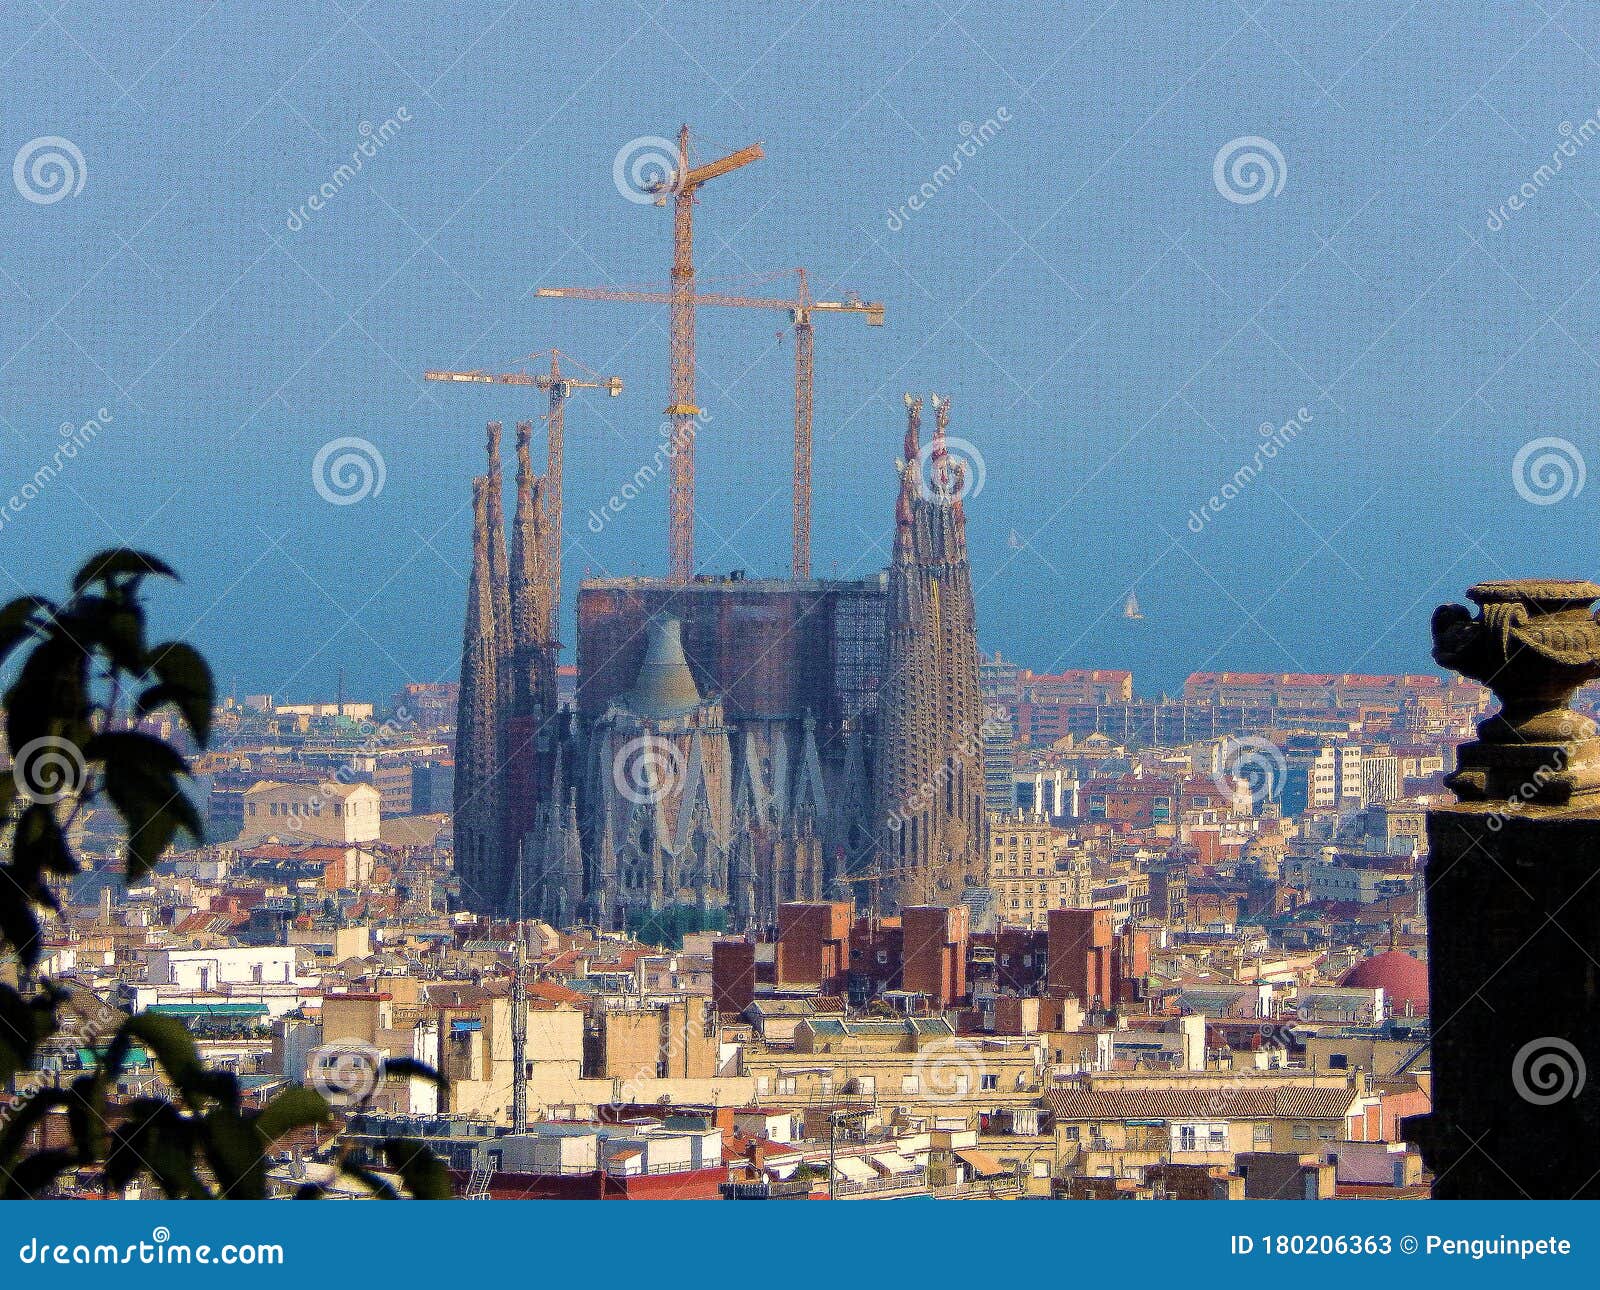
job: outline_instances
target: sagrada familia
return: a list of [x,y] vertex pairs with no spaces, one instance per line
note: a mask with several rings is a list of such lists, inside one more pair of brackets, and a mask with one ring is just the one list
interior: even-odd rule
[[498,422],[489,426],[487,474],[474,480],[472,562],[463,642],[456,750],[454,851],[462,905],[479,912],[617,929],[674,906],[725,913],[729,930],[770,926],[782,902],[848,898],[885,914],[910,905],[954,905],[986,879],[987,849],[974,599],[965,539],[966,468],[947,451],[949,401],[935,396],[936,430],[927,450],[920,443],[921,401],[909,396],[890,566],[864,580],[751,580],[739,573],[678,583],[642,578],[586,579],[579,589],[577,699],[563,703],[557,696],[558,551],[552,550],[543,479],[531,471],[529,422],[517,426],[515,504],[507,552]]

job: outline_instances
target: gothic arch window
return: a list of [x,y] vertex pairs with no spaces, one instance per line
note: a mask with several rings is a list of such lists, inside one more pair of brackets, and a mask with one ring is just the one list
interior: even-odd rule
[[641,890],[649,886],[649,869],[642,857],[632,856],[627,859],[622,867],[622,884],[624,888],[632,890]]

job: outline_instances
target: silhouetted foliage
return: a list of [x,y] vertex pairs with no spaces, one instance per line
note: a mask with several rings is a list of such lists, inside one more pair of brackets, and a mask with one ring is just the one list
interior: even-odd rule
[[[82,872],[68,839],[83,810],[107,800],[126,828],[125,871],[128,882],[143,879],[180,834],[198,846],[203,839],[199,810],[186,792],[191,770],[179,750],[142,727],[147,716],[172,709],[202,749],[209,740],[214,691],[210,669],[196,649],[180,641],[147,642],[142,592],[146,578],[176,578],[169,566],[142,552],[117,548],[96,555],[73,577],[70,598],[58,604],[37,596],[20,597],[0,609],[0,668],[16,655],[15,678],[3,696],[10,773],[0,774],[0,840],[9,835],[8,860],[0,871],[0,948],[16,955],[18,988],[0,983],[0,1083],[27,1073],[41,1044],[58,1032],[56,1011],[66,993],[35,975],[41,951],[41,920],[59,909],[54,887]],[[291,1087],[259,1109],[246,1108],[235,1076],[204,1067],[191,1034],[175,1018],[147,1013],[128,1018],[106,1044],[95,1066],[63,1087],[44,1082],[23,1089],[0,1126],[0,1192],[6,1199],[39,1196],[68,1171],[98,1170],[109,1189],[149,1176],[169,1198],[262,1199],[267,1193],[268,1152],[274,1143],[298,1130],[330,1122],[333,1110],[319,1092]],[[446,1170],[424,1147],[392,1141],[384,1155],[412,1197],[447,1198],[452,1194]],[[112,1094],[135,1045],[151,1053],[177,1097],[144,1096],[113,1105]],[[71,1145],[23,1154],[32,1132],[56,1111],[65,1111]],[[384,1178],[341,1157],[339,1171],[385,1199],[402,1194]],[[439,1079],[433,1071],[408,1060],[385,1064],[385,1073]]]

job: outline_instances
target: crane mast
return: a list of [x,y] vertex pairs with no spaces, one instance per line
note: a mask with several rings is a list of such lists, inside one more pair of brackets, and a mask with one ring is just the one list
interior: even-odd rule
[[[674,199],[674,245],[669,316],[670,352],[670,384],[668,413],[673,423],[673,454],[671,458],[669,502],[669,576],[673,582],[687,582],[693,574],[694,442],[695,422],[700,410],[695,402],[695,312],[693,300],[694,271],[692,253],[693,191],[687,183],[681,183]],[[678,177],[688,174],[688,126],[680,128]]]
[[[863,315],[868,325],[883,326],[885,310],[881,302],[863,302],[850,293],[841,301],[812,299],[805,268],[792,270],[797,280],[794,297],[751,296],[720,292],[694,292],[683,302],[676,277],[667,291],[621,287],[540,287],[535,293],[542,297],[666,304],[675,309],[686,303],[690,314],[702,306],[778,310],[788,314],[795,331],[792,576],[799,581],[810,577],[811,490],[813,427],[814,353],[813,317],[818,313],[854,313]],[[686,580],[692,571],[693,420],[700,410],[693,406],[693,327],[690,323],[687,386],[691,399],[687,422],[681,425],[674,416],[673,496],[676,502],[680,467],[688,472],[685,487],[690,503],[687,519],[690,557],[687,566],[674,566],[674,581]],[[675,329],[672,344],[674,390],[678,379],[680,350]],[[686,567],[690,571],[679,578],[675,570]],[[673,552],[680,550],[675,538],[669,543]],[[667,409],[671,415],[677,406],[676,402]]]
[[707,182],[764,156],[760,142],[695,169],[690,166],[688,125],[683,124],[678,134],[678,163],[675,172],[656,184],[657,204],[664,205],[669,192],[674,195],[674,233],[669,308],[670,364],[668,415],[673,425],[669,512],[669,578],[674,582],[687,582],[693,575],[694,481],[695,422],[700,410],[695,401],[695,314],[693,244],[693,209],[696,191]]
[[553,348],[549,353],[549,372],[528,372],[494,373],[483,371],[428,370],[423,374],[426,380],[451,382],[526,386],[546,391],[548,396],[547,425],[548,444],[545,488],[547,493],[545,566],[550,585],[550,621],[544,625],[549,640],[557,639],[561,584],[564,453],[564,406],[572,391],[582,389],[602,389],[611,397],[618,397],[624,388],[621,378],[590,373],[584,378],[563,374],[560,364],[562,352]]
[[810,579],[813,377],[813,329],[808,309],[795,310],[795,390],[792,517],[792,577],[797,581]]

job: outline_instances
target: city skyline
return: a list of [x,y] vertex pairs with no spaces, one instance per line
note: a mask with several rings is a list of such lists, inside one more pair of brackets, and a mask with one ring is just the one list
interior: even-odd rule
[[[1412,1277],[1429,1262],[1593,1257],[1559,1220],[1536,1230],[1451,1201],[1599,1199],[1600,540],[1587,524],[1588,409],[1600,398],[1600,0],[1453,6],[1096,0],[1090,6],[643,0],[544,12],[507,1],[207,5],[133,19],[95,0],[29,1],[0,40],[0,521],[0,1199],[1443,1201],[1402,1211],[1353,1205],[1213,1232],[1209,1257]],[[49,1211],[15,1249],[21,1265],[213,1262],[176,1223],[122,1245],[117,1205],[88,1244],[59,1244]],[[227,1234],[218,1263],[303,1263],[305,1219]],[[456,1264],[526,1238],[502,1218],[448,1240]],[[363,1206],[342,1236],[379,1270]]]

